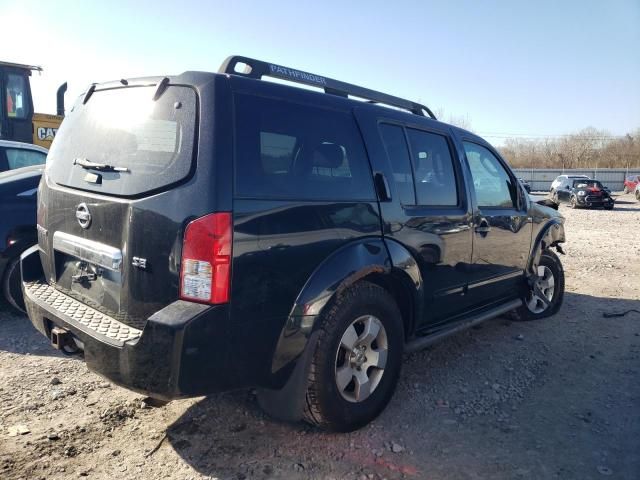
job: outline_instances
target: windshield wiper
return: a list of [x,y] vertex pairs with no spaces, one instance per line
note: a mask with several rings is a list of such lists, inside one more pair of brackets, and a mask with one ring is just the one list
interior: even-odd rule
[[108,172],[129,172],[130,170],[126,167],[121,167],[100,163],[93,162],[87,159],[83,158],[76,158],[73,163],[74,165],[78,165],[85,169],[91,169]]

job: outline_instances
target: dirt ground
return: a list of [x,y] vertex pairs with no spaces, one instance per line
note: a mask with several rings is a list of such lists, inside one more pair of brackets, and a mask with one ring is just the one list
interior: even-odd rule
[[241,391],[170,403],[163,407],[150,408],[143,397],[114,386],[89,371],[81,360],[61,356],[32,328],[25,317],[11,312],[5,304],[0,305],[0,479],[52,479],[85,478],[152,479],[274,479],[397,479],[556,479],[640,479],[640,315],[633,313],[617,318],[603,318],[602,313],[640,309],[640,204],[630,195],[623,195],[613,211],[561,210],[567,219],[564,263],[567,291],[563,308],[552,318],[539,322],[515,323],[501,317],[453,337],[429,349],[406,357],[398,390],[388,409],[373,424],[353,434],[327,434],[302,425],[279,424],[260,412],[252,391]]

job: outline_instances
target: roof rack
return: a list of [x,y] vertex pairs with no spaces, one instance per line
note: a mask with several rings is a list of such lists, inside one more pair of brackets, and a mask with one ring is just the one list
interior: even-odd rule
[[314,74],[242,56],[230,56],[223,62],[218,73],[232,74],[257,79],[267,76],[320,88],[326,93],[346,97],[350,95],[377,103],[384,104],[407,110],[417,115],[425,116],[425,111],[431,118],[436,119],[432,111],[427,107],[421,104],[373,90]]

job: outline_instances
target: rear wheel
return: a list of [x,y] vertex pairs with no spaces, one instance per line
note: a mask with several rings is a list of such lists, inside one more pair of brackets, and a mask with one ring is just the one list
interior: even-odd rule
[[559,311],[563,301],[565,284],[563,267],[557,255],[550,250],[545,250],[541,255],[540,261],[537,270],[537,275],[529,289],[524,299],[524,304],[516,310],[512,312],[512,317],[516,320],[524,321],[545,318],[553,315]]
[[20,312],[25,312],[25,308],[21,285],[20,257],[18,256],[10,261],[6,268],[2,284],[2,290],[7,302]]
[[361,282],[340,294],[327,312],[322,314],[318,340],[311,364],[306,395],[305,420],[310,423],[333,431],[352,431],[365,425],[378,416],[390,401],[397,383],[402,362],[403,338],[403,325],[399,310],[393,298],[382,288],[368,282]]

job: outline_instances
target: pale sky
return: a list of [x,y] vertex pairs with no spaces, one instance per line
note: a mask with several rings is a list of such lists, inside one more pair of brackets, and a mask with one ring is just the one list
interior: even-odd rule
[[453,116],[468,117],[472,129],[498,145],[506,133],[535,136],[568,134],[590,125],[620,135],[640,127],[640,0],[486,1],[328,1],[311,3],[298,0],[261,2],[175,1],[64,1],[0,0],[0,20],[4,39],[0,42],[0,60],[42,65],[44,73],[31,78],[36,112],[55,113],[55,92],[59,84],[68,80],[67,106],[89,83],[138,76],[176,74],[188,70],[216,71],[227,55],[241,54],[357,84],[418,101]]

